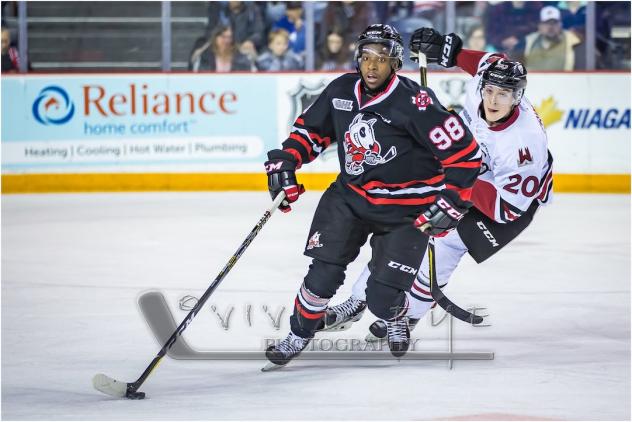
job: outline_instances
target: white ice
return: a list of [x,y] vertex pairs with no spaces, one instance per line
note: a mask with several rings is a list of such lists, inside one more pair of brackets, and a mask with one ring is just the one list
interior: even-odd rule
[[[557,195],[552,206],[540,210],[533,225],[511,245],[481,266],[466,258],[445,292],[457,305],[487,307],[489,327],[474,327],[454,321],[454,351],[492,351],[496,358],[485,361],[455,361],[451,371],[446,361],[297,361],[278,372],[260,373],[264,361],[184,361],[165,358],[141,389],[149,397],[142,402],[110,398],[92,389],[91,377],[100,371],[123,381],[135,381],[160,348],[135,304],[141,293],[152,288],[163,291],[178,322],[185,316],[177,301],[185,295],[200,296],[271,203],[266,192],[232,193],[175,193],[6,195],[2,197],[2,418],[70,420],[313,419],[531,419],[630,420],[630,195]],[[264,339],[286,336],[293,299],[310,262],[302,253],[312,215],[321,193],[307,193],[289,214],[276,213],[187,330],[184,337],[199,350],[262,350]],[[433,327],[428,317],[413,333],[419,350],[447,351],[447,321]],[[345,300],[370,251],[366,245],[357,262],[349,267],[347,282],[333,302]],[[368,314],[350,330],[330,337],[362,339],[373,318]],[[275,330],[261,307],[266,306],[274,314],[285,307],[280,331]],[[222,328],[210,305],[221,314],[234,307],[228,331]],[[251,305],[250,325],[245,315]]]

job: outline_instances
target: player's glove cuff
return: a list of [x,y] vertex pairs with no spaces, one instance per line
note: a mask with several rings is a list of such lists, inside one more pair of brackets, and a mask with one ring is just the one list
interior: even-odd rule
[[467,212],[468,208],[457,205],[448,195],[438,194],[434,203],[415,220],[414,225],[423,232],[434,237],[442,237],[446,235],[457,226],[459,222]]
[[297,165],[293,155],[283,150],[273,150],[267,153],[269,160],[265,162],[265,166],[268,177],[268,188],[273,200],[283,190],[286,196],[279,207],[282,212],[288,212],[292,210],[289,204],[296,201],[305,190],[303,185],[297,183],[295,172]]

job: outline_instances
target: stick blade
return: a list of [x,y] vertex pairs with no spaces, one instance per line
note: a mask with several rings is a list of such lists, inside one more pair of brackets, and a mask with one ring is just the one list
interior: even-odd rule
[[261,368],[261,371],[264,372],[270,372],[278,370],[283,368],[287,365],[279,365],[272,362],[268,362],[265,366]]
[[126,397],[127,391],[127,383],[118,381],[104,374],[96,374],[92,380],[93,387],[97,390],[105,394],[113,397],[122,398]]

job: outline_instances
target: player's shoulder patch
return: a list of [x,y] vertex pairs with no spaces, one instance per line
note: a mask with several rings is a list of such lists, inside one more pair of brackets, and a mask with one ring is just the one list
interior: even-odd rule
[[434,104],[434,100],[428,90],[421,88],[415,95],[411,96],[412,104],[417,107],[418,111],[425,111],[430,105]]

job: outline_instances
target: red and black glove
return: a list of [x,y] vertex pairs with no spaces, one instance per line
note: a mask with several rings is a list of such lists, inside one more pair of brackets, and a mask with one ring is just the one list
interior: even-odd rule
[[411,60],[417,61],[419,52],[425,54],[427,59],[428,63],[436,63],[444,67],[449,68],[456,65],[456,58],[461,49],[463,44],[461,38],[454,33],[443,35],[431,28],[418,28],[412,35],[409,43],[410,55]]
[[282,202],[279,208],[282,212],[288,212],[292,210],[289,204],[296,201],[305,190],[302,184],[297,183],[295,172],[296,171],[297,163],[293,155],[285,151],[276,149],[268,152],[268,159],[265,163],[266,172],[268,177],[268,188],[273,200],[281,191],[285,191],[286,198]]
[[447,194],[440,193],[433,204],[422,214],[415,220],[414,225],[423,232],[434,237],[441,237],[445,236],[452,230],[457,227],[458,223],[468,211],[468,208],[456,204]]

